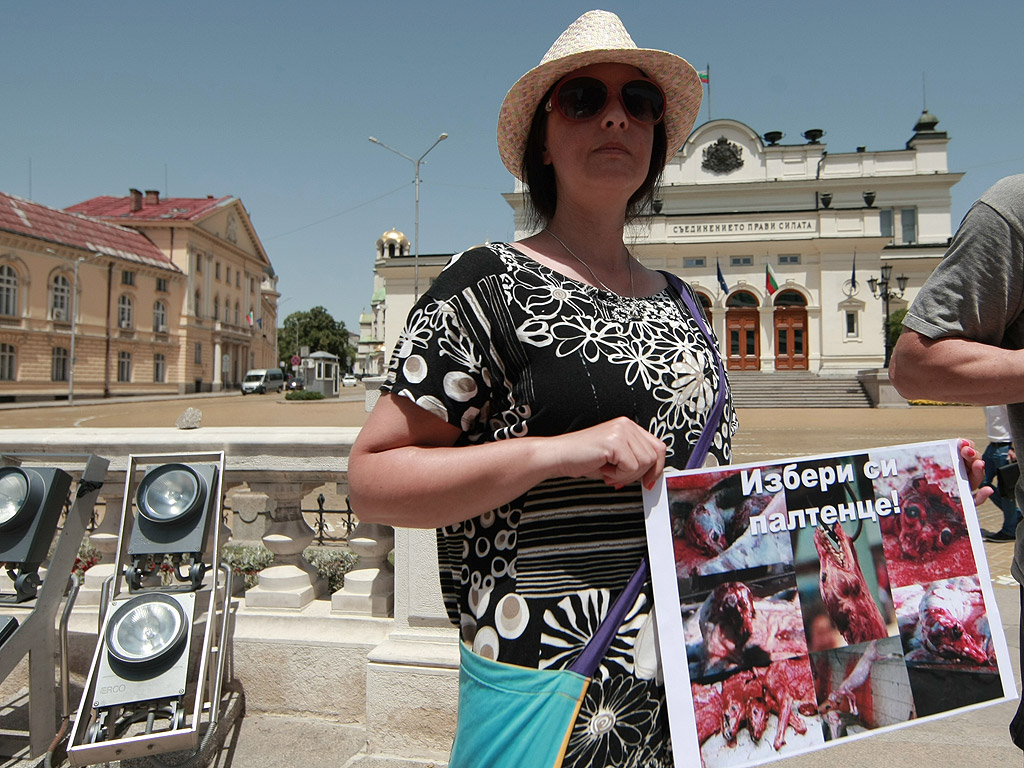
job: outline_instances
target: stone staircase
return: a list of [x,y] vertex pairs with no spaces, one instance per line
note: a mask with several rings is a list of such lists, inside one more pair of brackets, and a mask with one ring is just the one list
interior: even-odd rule
[[729,371],[729,377],[735,408],[871,408],[871,403],[865,391],[856,377],[821,377],[807,371],[787,371],[773,372],[749,371]]

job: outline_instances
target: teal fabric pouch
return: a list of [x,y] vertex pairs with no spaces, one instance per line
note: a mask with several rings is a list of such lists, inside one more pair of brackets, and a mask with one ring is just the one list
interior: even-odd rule
[[448,768],[533,768],[556,768],[561,765],[572,729],[589,682],[589,677],[569,670],[533,669],[490,660],[474,653],[464,644],[460,644],[461,660],[459,682],[459,723]]

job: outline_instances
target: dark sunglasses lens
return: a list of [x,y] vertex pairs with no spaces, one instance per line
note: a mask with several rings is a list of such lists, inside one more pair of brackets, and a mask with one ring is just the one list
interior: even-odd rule
[[656,123],[662,119],[664,111],[664,98],[659,88],[649,81],[637,80],[625,84],[622,89],[622,98],[625,106],[630,115],[641,122],[650,123]]
[[607,98],[607,89],[603,82],[594,78],[584,77],[579,77],[564,82],[559,89],[558,96],[558,108],[565,117],[571,120],[586,120],[592,118],[599,113]]

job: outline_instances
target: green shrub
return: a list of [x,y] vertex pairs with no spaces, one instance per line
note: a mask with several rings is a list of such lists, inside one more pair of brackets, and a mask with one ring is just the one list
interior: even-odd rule
[[285,395],[285,399],[290,401],[295,400],[299,401],[306,400],[322,400],[325,396],[320,392],[308,390],[299,390],[295,391],[290,391]]
[[[358,561],[358,556],[348,550],[316,546],[312,546],[303,551],[303,557],[317,569],[319,576],[327,580],[331,593],[341,589],[344,583],[344,574],[351,570]],[[273,554],[264,545],[228,545],[222,548],[221,560],[229,565],[235,575],[243,575],[246,589],[257,585],[259,572],[273,564]]]
[[221,558],[231,569],[234,574],[243,576],[246,589],[253,587],[258,583],[258,575],[261,570],[271,565],[273,561],[273,554],[264,545],[227,545],[221,548]]
[[344,575],[353,568],[358,561],[358,556],[348,550],[328,547],[312,546],[303,551],[303,555],[317,570],[320,576],[328,580],[330,593],[334,593],[344,586]]

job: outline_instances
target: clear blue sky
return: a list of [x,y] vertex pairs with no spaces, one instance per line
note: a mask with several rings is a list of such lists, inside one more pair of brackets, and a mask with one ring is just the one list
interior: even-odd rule
[[[422,171],[420,253],[453,252],[483,241],[512,238],[512,212],[501,196],[513,183],[499,160],[495,141],[496,115],[507,88],[537,62],[561,30],[592,5],[560,0],[504,2],[185,2],[69,2],[0,0],[0,106],[0,190],[60,208],[100,195],[125,195],[131,186],[177,196],[236,195],[246,206],[280,279],[282,316],[320,304],[355,331],[360,310],[369,304],[376,239],[394,225],[414,238],[413,164],[367,141],[370,135],[415,158],[444,131],[451,136],[430,153]],[[954,225],[977,196],[999,177],[1024,171],[1024,63],[1019,52],[1024,6],[1020,0],[995,2],[868,0],[857,2],[604,2],[621,16],[638,45],[670,50],[711,71],[711,118],[736,118],[759,133],[781,129],[794,144],[806,128],[824,128],[829,152],[902,148],[925,104],[950,135],[949,168],[967,175],[953,190]]]

